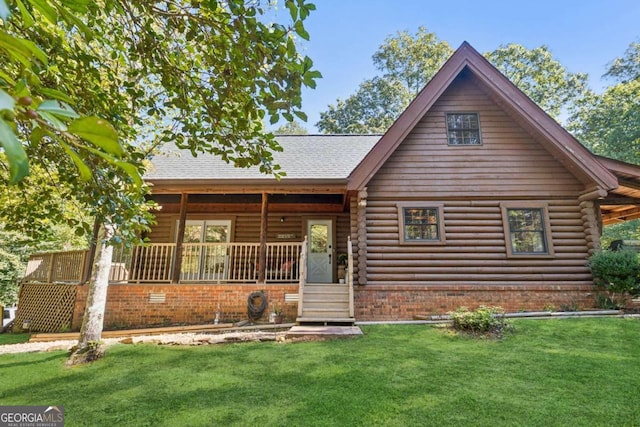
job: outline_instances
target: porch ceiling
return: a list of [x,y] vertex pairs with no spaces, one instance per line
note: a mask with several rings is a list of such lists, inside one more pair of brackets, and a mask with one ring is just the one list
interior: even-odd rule
[[612,224],[640,218],[640,166],[622,162],[598,156],[598,160],[608,168],[618,178],[619,184],[618,188],[609,192],[606,198],[600,201],[602,216],[604,225]]
[[[270,194],[269,199],[269,212],[276,213],[298,212],[296,213],[342,212],[344,208],[344,194],[310,194]],[[190,194],[187,209],[188,213],[210,212],[214,210],[219,213],[232,212],[261,212],[261,194]],[[162,206],[162,211],[166,213],[180,213],[180,195],[176,194],[158,194],[150,197]]]

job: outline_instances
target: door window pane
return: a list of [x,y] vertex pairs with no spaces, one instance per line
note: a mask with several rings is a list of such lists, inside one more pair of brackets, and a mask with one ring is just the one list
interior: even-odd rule
[[320,224],[311,224],[311,232],[310,249],[312,253],[327,253],[328,230],[328,226]]
[[227,242],[228,231],[228,227],[225,225],[207,225],[205,235],[205,242],[209,243],[216,242]]

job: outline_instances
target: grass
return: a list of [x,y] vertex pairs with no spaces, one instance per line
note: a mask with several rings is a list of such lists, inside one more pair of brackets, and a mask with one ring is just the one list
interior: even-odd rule
[[106,358],[90,366],[64,368],[65,352],[59,352],[0,356],[0,402],[4,405],[63,405],[67,426],[146,426],[206,426],[210,425],[317,426],[532,425],[640,425],[635,396],[640,388],[640,320],[608,318],[598,319],[514,320],[515,331],[501,340],[479,340],[456,335],[439,328],[411,325],[365,326],[363,338],[319,342],[234,344],[203,347],[163,347],[151,345],[119,345],[109,348]]
[[10,344],[23,343],[28,341],[30,336],[30,334],[24,333],[20,334],[16,334],[4,333],[5,334],[0,334],[0,345],[6,344]]

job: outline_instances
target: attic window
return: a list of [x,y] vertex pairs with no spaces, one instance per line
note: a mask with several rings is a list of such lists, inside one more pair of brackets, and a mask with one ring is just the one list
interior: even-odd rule
[[448,140],[448,145],[481,145],[479,118],[478,113],[447,113],[446,116]]

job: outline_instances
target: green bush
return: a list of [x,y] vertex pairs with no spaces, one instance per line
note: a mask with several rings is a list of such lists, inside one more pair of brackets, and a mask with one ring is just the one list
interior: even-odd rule
[[474,334],[474,335],[492,333],[501,333],[505,328],[504,310],[500,307],[491,307],[481,306],[477,309],[472,311],[465,307],[460,307],[455,311],[449,313],[452,323],[453,328],[457,331]]
[[639,255],[633,251],[626,250],[618,251],[607,251],[609,250],[596,253],[590,257],[588,265],[594,278],[594,283],[606,292],[606,296],[600,300],[607,301],[609,306],[613,305],[624,306],[624,300],[627,295],[635,296],[640,295],[640,262]]

